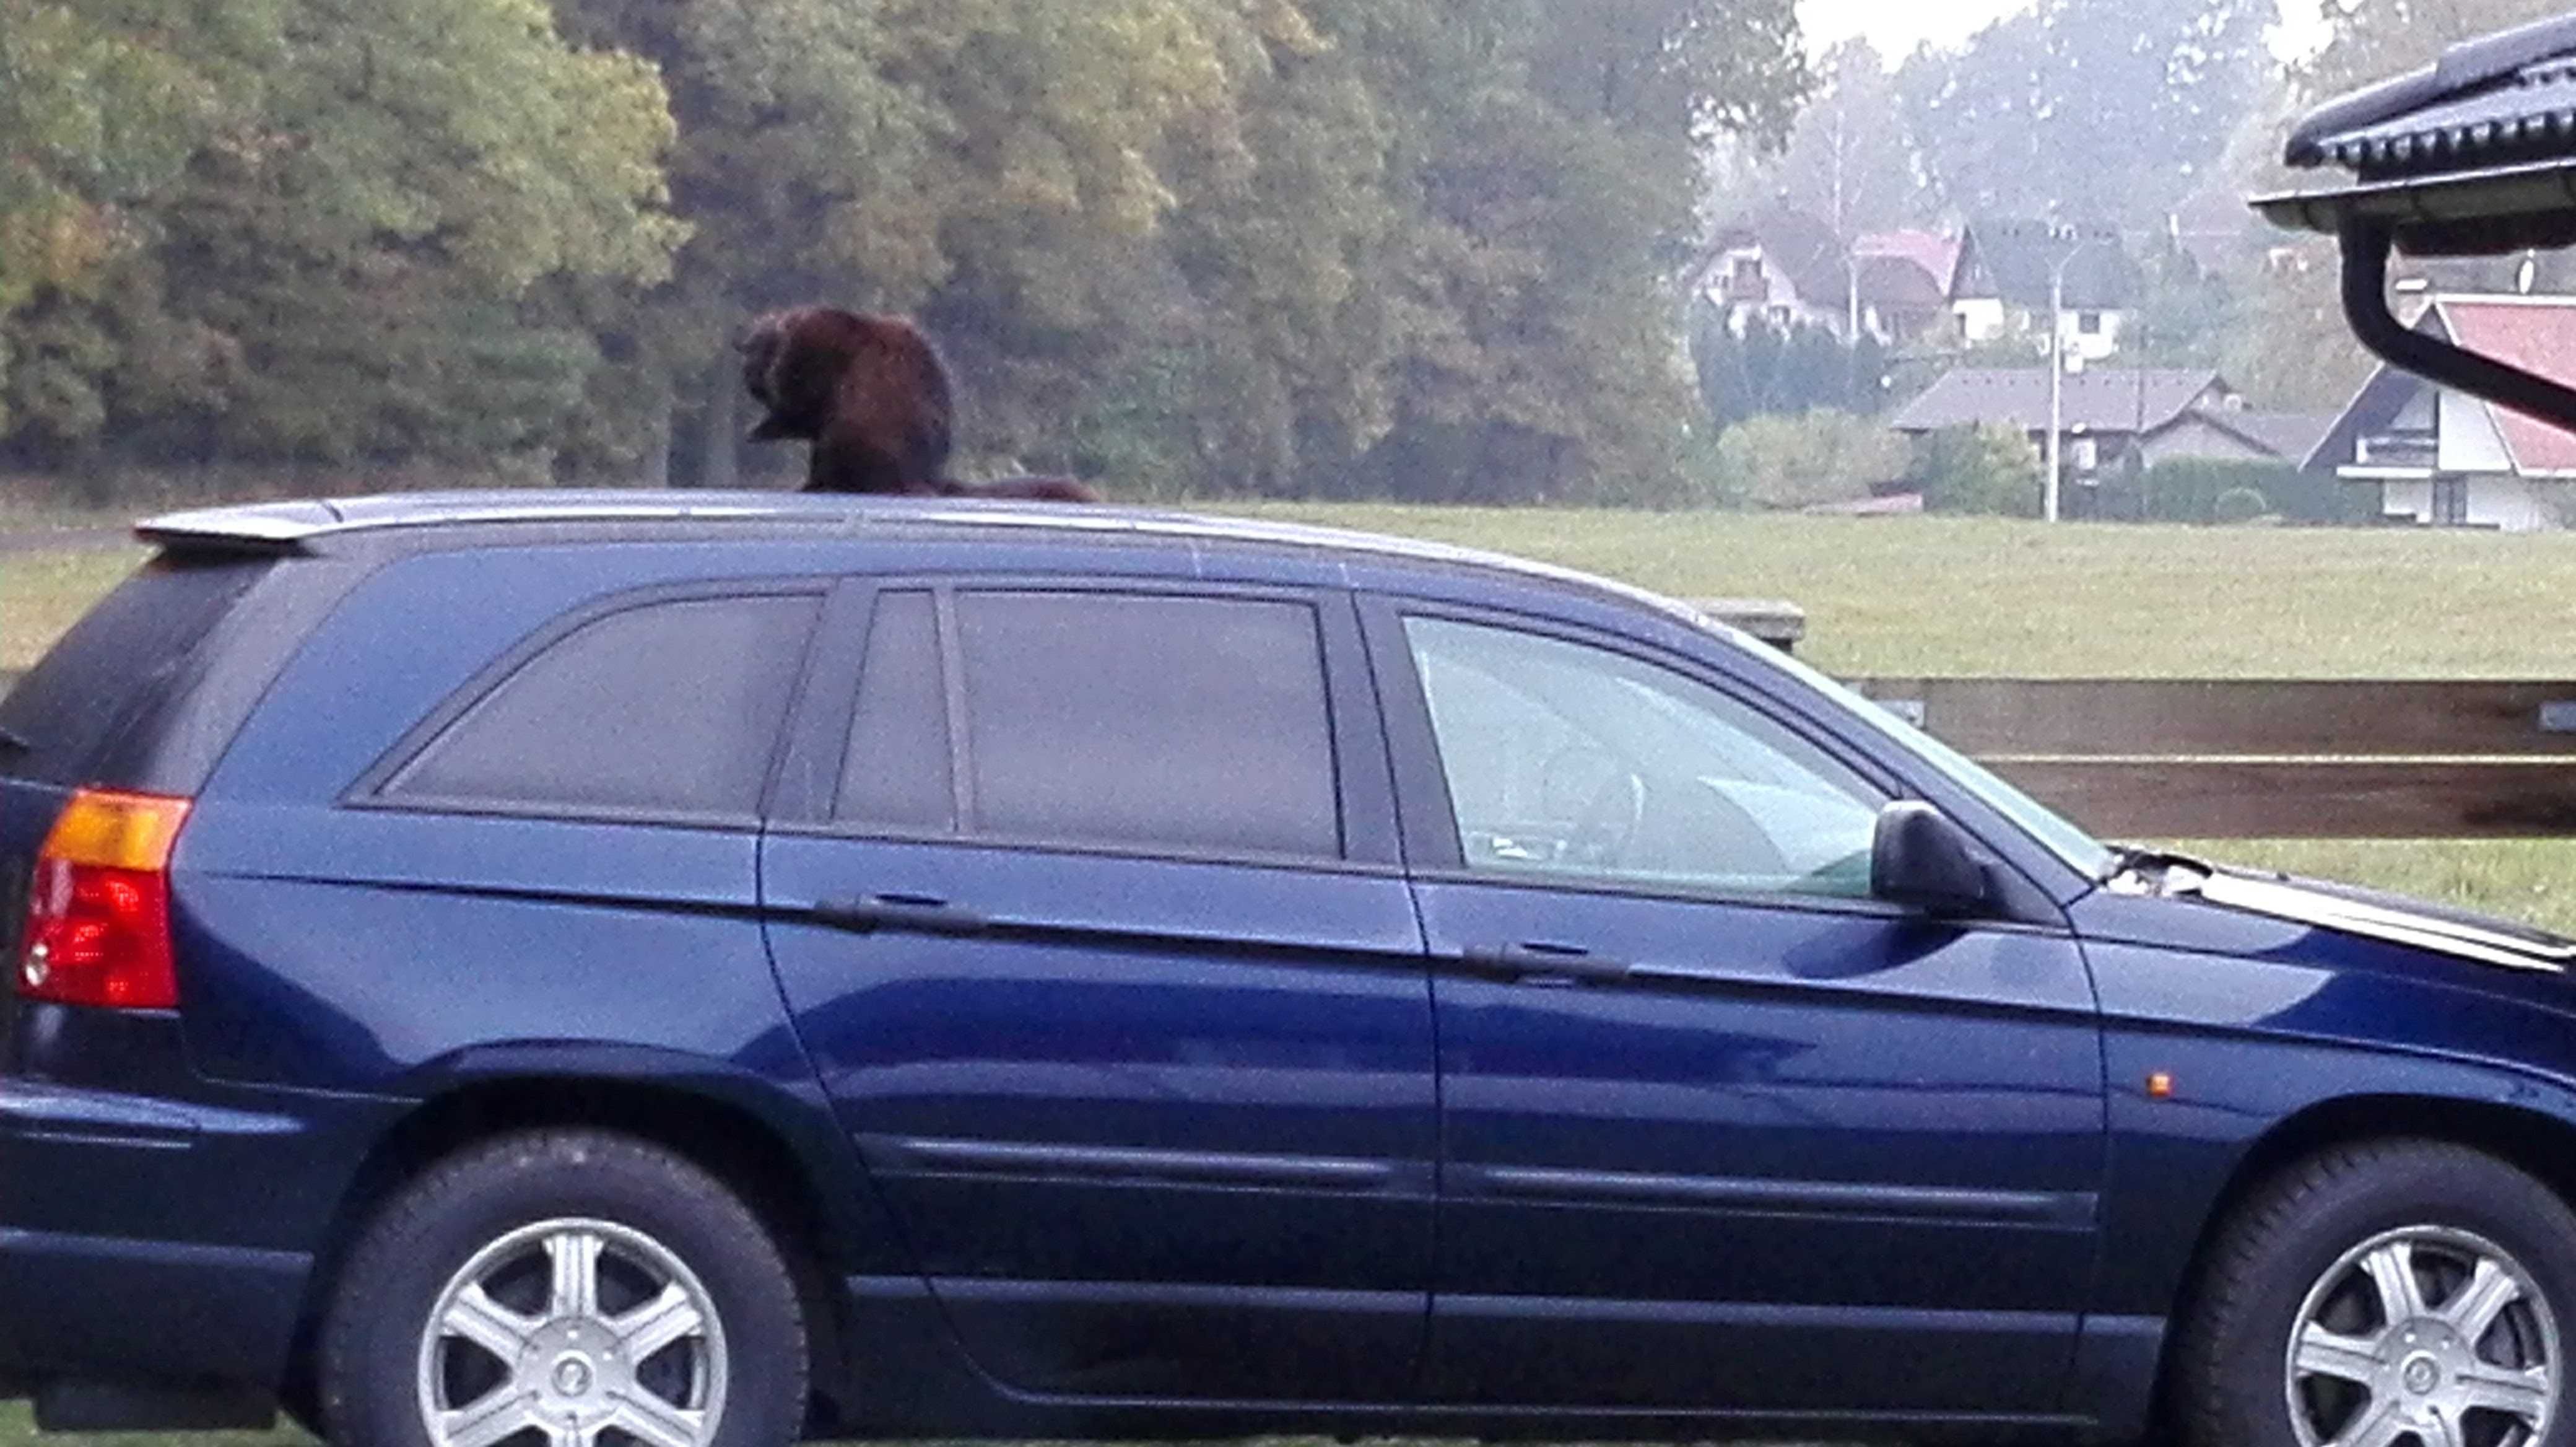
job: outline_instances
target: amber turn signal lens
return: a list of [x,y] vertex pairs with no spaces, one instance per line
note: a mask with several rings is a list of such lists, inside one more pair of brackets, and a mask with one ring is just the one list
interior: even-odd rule
[[41,858],[70,865],[145,871],[165,870],[180,829],[190,810],[190,800],[103,790],[82,790],[75,794],[56,821],[42,849]]

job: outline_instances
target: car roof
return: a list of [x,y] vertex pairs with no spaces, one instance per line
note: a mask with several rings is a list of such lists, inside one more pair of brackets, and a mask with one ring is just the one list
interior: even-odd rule
[[1210,516],[1161,509],[994,500],[793,493],[572,490],[498,490],[377,495],[264,502],[169,513],[142,521],[133,528],[139,540],[168,548],[314,552],[341,538],[392,537],[423,541],[471,529],[477,542],[505,541],[512,526],[528,527],[528,542],[615,541],[648,533],[666,538],[674,527],[711,540],[851,534],[886,540],[914,530],[953,536],[981,531],[1068,541],[1167,541],[1193,547],[1266,547],[1366,561],[1436,565],[1567,588],[1646,609],[1701,632],[1733,633],[1688,604],[1633,586],[1550,564],[1455,545],[1291,522]]

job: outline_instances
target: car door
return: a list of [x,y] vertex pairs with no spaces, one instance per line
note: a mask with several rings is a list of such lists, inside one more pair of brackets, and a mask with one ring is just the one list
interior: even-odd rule
[[1344,593],[1042,580],[1016,584],[935,581],[871,588],[842,625],[865,645],[855,691],[816,703],[838,783],[772,830],[763,861],[774,958],[793,1013],[841,1121],[900,1218],[948,1318],[980,1366],[1019,1390],[1104,1397],[1396,1400],[1410,1389],[1426,1318],[1436,1125],[1428,973],[1395,838],[1390,784],[1352,600]]
[[1369,612],[1435,984],[1445,1144],[1428,1390],[1441,1401],[1810,1411],[2050,1413],[2056,1406],[2093,1266],[2104,1098],[2094,1006],[2082,959],[2062,923],[1935,921],[1869,898],[1872,827],[1895,782],[1793,724],[1717,672],[1619,639],[1512,617],[1381,600]]

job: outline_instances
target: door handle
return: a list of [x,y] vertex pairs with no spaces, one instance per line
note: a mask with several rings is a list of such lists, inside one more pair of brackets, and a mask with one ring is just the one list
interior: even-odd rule
[[1633,976],[1629,963],[1600,957],[1581,947],[1545,942],[1528,942],[1516,945],[1469,949],[1463,953],[1464,962],[1474,969],[1512,983],[1542,986],[1620,983]]
[[817,921],[834,928],[860,933],[887,931],[948,936],[981,934],[990,924],[981,914],[951,906],[944,900],[926,896],[883,894],[861,898],[817,902],[812,911]]

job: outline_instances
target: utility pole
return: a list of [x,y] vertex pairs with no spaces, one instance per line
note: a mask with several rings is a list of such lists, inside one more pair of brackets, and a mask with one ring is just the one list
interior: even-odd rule
[[2065,262],[2063,258],[2052,270],[2051,315],[2049,342],[2050,391],[2043,515],[2044,521],[2053,524],[2060,520],[2061,499],[2063,414],[2063,283]]
[[2051,269],[2051,307],[2049,338],[2050,397],[2043,513],[2045,522],[2059,522],[2061,511],[2064,351],[2064,281],[2066,269],[2088,243],[2074,227],[2051,227],[2058,240],[2068,243],[2066,252],[2057,259]]

